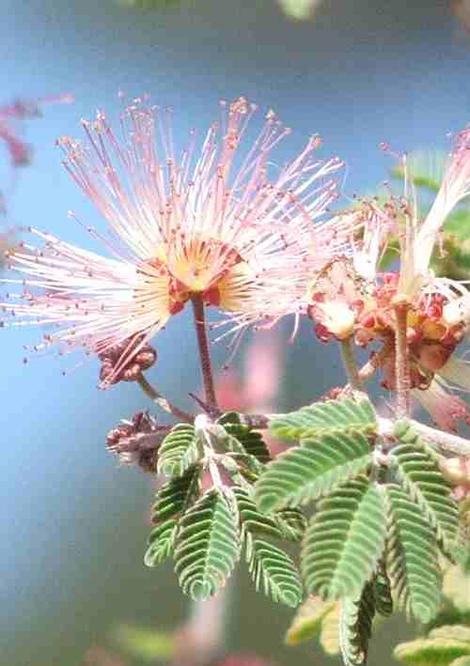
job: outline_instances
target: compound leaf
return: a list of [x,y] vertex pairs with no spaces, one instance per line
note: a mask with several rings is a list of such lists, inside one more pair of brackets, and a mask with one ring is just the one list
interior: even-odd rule
[[243,422],[241,415],[236,412],[228,412],[220,417],[218,421],[225,429],[227,433],[239,441],[247,453],[255,457],[261,463],[266,463],[272,458],[266,444],[260,432],[251,428]]
[[167,476],[180,476],[194,463],[199,459],[200,455],[198,440],[194,426],[190,424],[179,424],[174,426],[164,439],[159,449],[158,465],[157,468],[158,472]]
[[270,431],[276,436],[291,441],[298,441],[306,437],[315,437],[325,432],[333,433],[347,431],[353,429],[361,432],[365,435],[371,435],[375,433],[377,428],[376,414],[371,403],[365,394],[357,393],[355,397],[316,403],[312,405],[304,407],[297,411],[277,416],[270,423]]
[[438,549],[434,531],[419,505],[401,488],[395,484],[387,484],[386,491],[389,510],[387,545],[387,571],[397,596],[398,603],[409,613],[422,622],[429,622],[439,610],[441,582],[438,560]]
[[299,608],[286,634],[285,639],[286,644],[292,646],[296,645],[313,638],[321,631],[323,621],[326,616],[336,605],[337,601],[323,601],[319,596],[310,595],[306,600]]
[[324,432],[316,437],[303,440],[303,446],[293,448],[283,453],[270,463],[256,484],[256,497],[260,510],[268,512],[288,506],[304,504],[330,492],[337,485],[366,471],[371,462],[372,458],[369,442],[363,434],[351,431],[332,434]]
[[362,477],[345,484],[319,503],[318,510],[306,532],[302,546],[301,561],[302,572],[308,592],[319,593],[323,598],[334,599],[346,597],[359,597],[365,584],[371,577],[384,548],[385,536],[385,509],[382,492],[377,485],[369,482],[367,478]]
[[372,631],[372,624],[375,613],[375,595],[372,583],[366,583],[362,592],[357,599],[346,598],[342,601],[339,628],[340,649],[345,666],[363,666],[367,663],[368,646]]
[[156,499],[153,507],[152,520],[155,525],[149,536],[147,550],[144,557],[144,561],[147,566],[155,567],[172,554],[178,527],[178,518],[198,496],[200,488],[200,469],[196,466],[192,466],[180,477],[172,479],[162,485],[156,494]]
[[175,553],[175,570],[182,590],[195,600],[204,600],[215,594],[218,589],[223,586],[230,575],[239,556],[239,538],[237,517],[225,494],[219,489],[210,489],[181,517]]
[[393,448],[392,455],[400,481],[409,494],[417,503],[431,524],[436,530],[438,539],[447,555],[451,554],[455,548],[459,529],[459,515],[458,506],[451,496],[451,489],[441,472],[434,456],[427,448],[413,428],[406,423],[400,422],[395,429],[395,433],[403,443]]

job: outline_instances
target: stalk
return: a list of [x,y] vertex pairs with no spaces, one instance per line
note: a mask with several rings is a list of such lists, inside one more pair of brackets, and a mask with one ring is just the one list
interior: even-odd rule
[[352,338],[350,337],[340,341],[341,354],[344,367],[351,388],[355,390],[362,390],[362,383],[353,349]]
[[217,403],[213,377],[211,357],[210,353],[204,302],[201,294],[194,294],[191,299],[193,308],[194,320],[196,330],[199,353],[203,383],[204,387],[205,399],[210,411],[217,411]]
[[396,409],[398,418],[403,418],[408,416],[410,411],[410,373],[409,358],[407,338],[407,320],[409,305],[406,303],[399,303],[394,306],[396,328],[395,339],[395,378],[397,397]]
[[169,401],[160,393],[154,387],[141,372],[137,378],[137,382],[143,391],[151,400],[165,411],[171,414],[184,422],[193,423],[194,417],[190,414],[179,408]]

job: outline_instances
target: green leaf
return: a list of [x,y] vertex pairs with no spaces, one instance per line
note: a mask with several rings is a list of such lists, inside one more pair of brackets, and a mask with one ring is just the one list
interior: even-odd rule
[[158,523],[174,517],[184,512],[197,497],[200,491],[200,476],[201,470],[199,466],[195,465],[186,470],[182,476],[172,479],[165,483],[156,491],[155,502],[152,508],[152,523]]
[[341,605],[341,613],[339,627],[340,645],[344,666],[364,666],[367,661],[367,657],[369,641],[372,633],[372,624],[375,613],[375,595],[372,583],[366,583],[362,592],[357,600],[348,598],[344,599]]
[[194,463],[201,457],[200,447],[194,426],[187,424],[177,424],[172,429],[164,439],[159,449],[158,466],[157,465],[158,472],[167,476],[180,476]]
[[271,434],[289,441],[298,441],[306,437],[313,438],[326,432],[333,433],[356,430],[367,436],[375,434],[377,429],[377,423],[374,408],[365,394],[358,393],[355,398],[351,398],[319,402],[290,413],[278,416],[269,423]]
[[337,603],[336,601],[323,601],[319,596],[310,595],[306,600],[299,608],[285,636],[285,644],[293,646],[314,638],[321,630],[323,620],[328,613],[334,609]]
[[320,635],[320,644],[325,654],[335,656],[340,654],[339,630],[339,626],[341,611],[341,602],[336,601],[334,606],[325,616],[323,620]]
[[470,645],[470,627],[463,625],[442,625],[431,630],[428,635],[428,638],[434,639],[435,638],[441,638],[457,640],[466,643]]
[[173,479],[163,484],[156,494],[156,500],[153,507],[152,520],[156,525],[148,537],[148,547],[144,557],[145,564],[150,567],[156,566],[172,554],[178,527],[178,518],[198,496],[200,489],[200,468],[194,465],[186,471],[181,477]]
[[282,603],[290,607],[295,607],[300,603],[302,596],[302,588],[300,578],[296,568],[290,557],[284,551],[263,539],[253,537],[247,532],[246,547],[246,557],[251,577],[255,584],[257,591],[261,590],[275,602]]
[[156,494],[156,499],[153,509],[152,519],[156,526],[149,535],[148,546],[144,559],[146,565],[152,567],[158,565],[172,553],[178,528],[178,517],[198,495],[200,486],[199,481],[200,469],[195,466],[186,471],[183,476],[172,480],[162,485]]
[[467,207],[455,210],[447,216],[443,229],[444,233],[453,235],[460,241],[464,241],[470,238],[470,214]]
[[302,591],[299,575],[293,561],[284,551],[268,542],[262,537],[269,536],[276,538],[283,538],[283,532],[276,522],[275,518],[261,514],[247,492],[240,488],[233,488],[232,492],[236,501],[242,525],[242,532],[246,548],[246,559],[251,577],[255,584],[257,590],[261,590],[276,602],[280,602],[292,607],[297,606],[301,599]]
[[278,539],[282,539],[283,535],[282,531],[276,523],[274,517],[263,515],[258,509],[255,503],[246,490],[238,487],[233,487],[232,492],[236,501],[244,534],[248,532],[253,535],[271,536]]
[[280,530],[284,538],[293,541],[300,541],[304,536],[307,525],[307,519],[300,509],[293,508],[285,508],[272,515],[274,521]]
[[227,412],[218,419],[218,423],[222,424],[228,434],[236,438],[241,444],[247,453],[255,457],[261,463],[266,463],[272,458],[260,432],[252,429],[243,423],[241,415],[236,412]]
[[470,656],[462,656],[451,662],[451,666],[470,666]]
[[378,486],[361,477],[345,484],[319,503],[318,510],[306,532],[303,543],[301,557],[302,572],[308,592],[318,593],[324,598],[358,597],[366,581],[370,579],[384,548],[385,534],[385,508],[382,494]]
[[404,443],[392,448],[392,460],[395,464],[399,479],[411,497],[415,500],[430,523],[436,530],[438,539],[441,543],[444,551],[448,556],[452,554],[456,546],[459,528],[459,515],[458,506],[451,496],[451,488],[443,476],[433,453],[429,451],[418,435],[408,423],[399,422],[395,429],[395,435]]
[[470,574],[466,572],[461,565],[455,565],[448,568],[445,572],[443,582],[443,593],[452,603],[457,609],[463,613],[470,611]]
[[148,538],[147,545],[147,549],[144,556],[144,562],[147,567],[156,567],[171,555],[174,549],[175,541],[178,529],[178,524],[176,519],[170,519],[153,528]]
[[435,638],[425,638],[403,643],[397,646],[394,651],[395,658],[411,666],[446,666],[452,664],[457,659],[470,656],[470,643],[458,640],[452,637],[439,637]]
[[373,582],[374,588],[376,610],[381,615],[385,617],[392,615],[393,611],[393,601],[391,589],[391,584],[385,569],[384,562],[381,560],[378,565],[377,572]]
[[365,436],[359,432],[340,432],[333,434],[325,432],[314,437],[302,440],[303,446],[290,449],[280,455],[268,465],[256,484],[256,499],[261,510],[267,512],[281,508],[287,505],[294,506],[307,503],[333,490],[337,485],[366,471],[372,460],[372,455],[369,443]]
[[204,600],[216,593],[219,588],[223,586],[230,575],[239,557],[239,540],[237,516],[224,493],[217,489],[210,489],[181,517],[175,553],[175,570],[182,590],[195,600]]
[[[445,167],[445,154],[435,151],[425,150],[427,151],[414,151],[407,156],[407,176],[409,180],[415,187],[424,188],[433,193],[437,193],[440,188]],[[393,176],[402,180],[405,176],[403,166],[400,164],[391,170]]]
[[440,574],[438,562],[438,548],[434,532],[418,504],[407,495],[405,491],[395,484],[388,484],[386,489],[389,511],[387,546],[387,571],[400,604],[409,613],[422,622],[429,622],[438,611],[440,600]]

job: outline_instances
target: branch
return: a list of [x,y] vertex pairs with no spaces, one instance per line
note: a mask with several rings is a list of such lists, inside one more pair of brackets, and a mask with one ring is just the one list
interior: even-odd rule
[[188,423],[193,423],[194,419],[193,415],[190,414],[179,408],[169,401],[151,385],[141,372],[137,379],[138,383],[144,392],[151,400],[165,411],[176,417],[176,418]]
[[[431,446],[444,455],[449,456],[453,456],[470,457],[470,440],[464,438],[454,434],[439,430],[421,423],[410,418],[409,422],[417,433],[425,439],[427,444]],[[395,426],[395,422],[390,419],[378,417],[379,427],[379,433],[386,437],[392,437]]]

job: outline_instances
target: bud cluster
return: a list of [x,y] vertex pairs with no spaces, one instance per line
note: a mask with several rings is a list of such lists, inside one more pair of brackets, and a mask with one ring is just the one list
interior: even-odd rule
[[[142,372],[153,366],[157,359],[157,352],[153,347],[147,344],[141,345],[140,341],[136,341],[133,346],[138,351],[133,352],[128,340],[123,343],[109,348],[98,355],[101,362],[101,366],[99,375],[101,383],[105,385],[115,384],[121,381],[136,381]],[[122,363],[123,358],[127,359]]]

